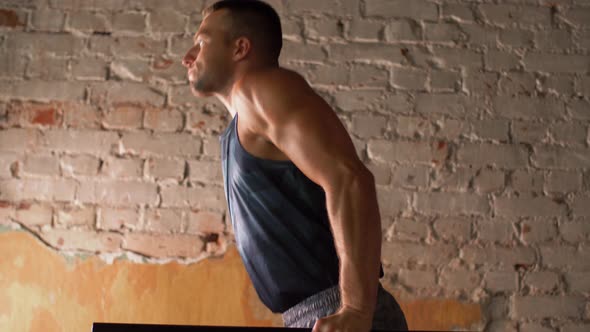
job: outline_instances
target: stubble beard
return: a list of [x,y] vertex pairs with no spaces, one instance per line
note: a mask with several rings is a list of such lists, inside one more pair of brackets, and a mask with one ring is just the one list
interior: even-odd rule
[[215,92],[215,88],[210,79],[208,79],[206,74],[202,73],[201,75],[197,76],[195,80],[189,82],[192,92],[196,95],[200,97],[206,97],[210,96]]
[[221,92],[229,80],[228,74],[222,70],[214,72],[216,73],[203,71],[199,72],[200,75],[196,76],[194,81],[189,82],[194,95],[206,97],[212,96],[217,93]]

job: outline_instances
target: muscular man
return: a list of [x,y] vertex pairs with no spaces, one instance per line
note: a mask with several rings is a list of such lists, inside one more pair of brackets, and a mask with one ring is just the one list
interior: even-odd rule
[[222,102],[234,118],[221,138],[225,193],[238,249],[248,273],[262,302],[274,312],[281,312],[287,327],[314,327],[314,331],[368,331],[372,329],[407,330],[405,319],[395,299],[382,288],[379,282],[382,272],[380,263],[381,237],[380,218],[373,175],[358,158],[351,139],[335,113],[323,99],[317,95],[300,75],[279,66],[278,59],[282,45],[282,35],[279,17],[272,7],[263,2],[254,0],[223,0],[212,5],[203,12],[204,18],[194,38],[194,43],[183,58],[193,94],[197,96],[214,96]]

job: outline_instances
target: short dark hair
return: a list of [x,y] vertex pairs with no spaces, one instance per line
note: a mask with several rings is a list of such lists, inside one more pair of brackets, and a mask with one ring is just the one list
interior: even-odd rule
[[270,60],[274,61],[278,60],[282,46],[282,33],[280,17],[271,5],[259,0],[223,0],[215,3],[203,10],[203,16],[209,15],[213,12],[223,9],[227,9],[229,13],[231,21],[230,36],[232,40],[241,36],[247,36],[255,43],[260,45],[261,54],[266,54]]

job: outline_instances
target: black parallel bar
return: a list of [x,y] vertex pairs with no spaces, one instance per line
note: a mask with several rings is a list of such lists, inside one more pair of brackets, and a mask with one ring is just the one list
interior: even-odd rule
[[[241,327],[219,326],[199,326],[177,325],[165,325],[143,324],[131,324],[109,323],[98,323],[93,323],[92,332],[203,332],[207,331],[216,332],[269,332],[274,331],[293,332],[300,331],[311,332],[312,329],[308,328],[295,328],[273,327]],[[396,332],[394,331],[372,330],[375,332]],[[419,331],[422,332],[436,332],[434,331]],[[443,331],[435,331],[438,332],[445,332]]]
[[242,327],[220,326],[199,326],[177,325],[165,325],[143,324],[129,324],[107,323],[94,323],[93,326],[92,332],[202,332],[206,331],[219,332],[231,332],[268,331],[266,332],[275,331],[304,331],[309,332],[311,329],[300,328],[292,329],[276,327]]

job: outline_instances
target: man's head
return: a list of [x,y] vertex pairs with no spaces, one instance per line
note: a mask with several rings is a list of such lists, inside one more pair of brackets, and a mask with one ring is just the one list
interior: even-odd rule
[[257,55],[263,58],[262,60],[273,63],[277,63],[282,46],[282,32],[280,19],[276,11],[269,5],[263,1],[255,0],[223,0],[215,3],[204,10],[202,15],[205,17],[214,12],[222,10],[226,10],[228,14],[229,36],[229,40],[234,40],[240,37],[247,37],[253,44]]
[[183,58],[183,63],[188,69],[188,74],[193,92],[202,95],[208,95],[223,90],[231,80],[236,67],[241,63],[253,64],[257,66],[277,66],[282,44],[282,34],[279,16],[271,6],[261,1],[255,0],[222,0],[206,8],[203,12],[203,20],[194,38],[193,46]]

